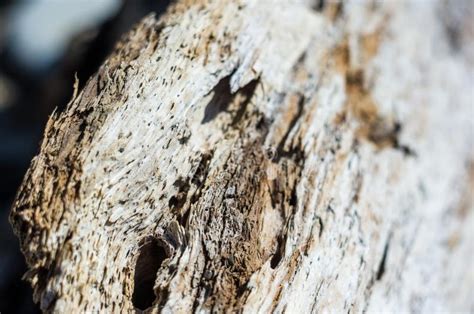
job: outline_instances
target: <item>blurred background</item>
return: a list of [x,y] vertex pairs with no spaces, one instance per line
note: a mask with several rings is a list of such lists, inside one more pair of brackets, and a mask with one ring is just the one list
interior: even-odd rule
[[20,251],[18,241],[8,221],[8,217],[12,201],[33,156],[37,153],[43,130],[49,114],[56,108],[61,111],[71,98],[75,73],[77,73],[81,87],[97,69],[111,51],[119,38],[144,16],[153,12],[158,16],[164,11],[171,0],[0,0],[0,313],[39,313],[39,308],[32,302],[32,292],[28,284],[21,279],[26,270],[25,261]]

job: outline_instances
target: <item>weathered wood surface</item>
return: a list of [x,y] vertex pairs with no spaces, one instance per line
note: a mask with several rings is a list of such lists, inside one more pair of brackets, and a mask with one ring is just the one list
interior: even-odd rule
[[39,155],[33,160],[10,215],[30,268],[26,276],[42,309],[56,312],[147,309],[169,312],[240,310],[247,312],[288,312],[473,311],[473,192],[474,182],[472,5],[469,1],[445,2],[432,1],[320,3],[245,0],[239,1],[179,1],[158,21],[150,16],[134,29],[61,114],[53,114],[47,126]]

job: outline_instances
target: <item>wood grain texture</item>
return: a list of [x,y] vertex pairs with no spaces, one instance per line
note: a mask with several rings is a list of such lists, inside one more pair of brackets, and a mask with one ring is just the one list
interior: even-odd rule
[[34,288],[34,297],[44,311],[56,312],[111,312],[141,310],[176,312],[204,311],[287,312],[473,311],[474,272],[473,268],[474,172],[472,96],[473,74],[472,34],[466,22],[456,24],[449,32],[450,22],[472,20],[472,6],[465,0],[461,16],[451,17],[459,6],[435,1],[344,2],[246,1],[178,1],[159,21],[150,15],[132,30],[61,114],[51,114],[38,157],[33,160],[12,209],[11,218],[30,269],[26,276]]

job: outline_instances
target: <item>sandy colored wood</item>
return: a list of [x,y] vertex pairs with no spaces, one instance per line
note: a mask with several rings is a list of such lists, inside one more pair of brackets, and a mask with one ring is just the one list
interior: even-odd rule
[[434,1],[390,2],[306,3],[302,1],[241,1],[179,1],[159,20],[148,16],[119,43],[116,50],[61,114],[53,114],[48,122],[39,154],[33,160],[12,209],[11,219],[30,269],[26,275],[34,289],[34,297],[44,311],[56,312],[113,312],[149,309],[153,312],[229,311],[306,313],[310,312],[451,311],[473,311],[473,201],[474,175],[472,91],[473,81],[472,6],[468,1],[452,3]]

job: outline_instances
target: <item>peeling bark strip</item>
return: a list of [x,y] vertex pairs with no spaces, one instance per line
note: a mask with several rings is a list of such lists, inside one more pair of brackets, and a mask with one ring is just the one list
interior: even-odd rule
[[[11,220],[30,268],[25,277],[34,287],[34,297],[44,311],[65,312],[130,311],[134,309],[170,312],[210,311],[281,312],[473,311],[472,292],[474,288],[472,261],[474,164],[471,86],[473,82],[472,6],[469,1],[446,2],[428,1],[375,3],[318,1],[181,1],[172,6],[160,21],[148,16],[118,44],[116,50],[62,114],[53,114],[47,126],[39,155],[34,159],[13,205]],[[458,7],[464,8],[458,24],[451,23]]]

